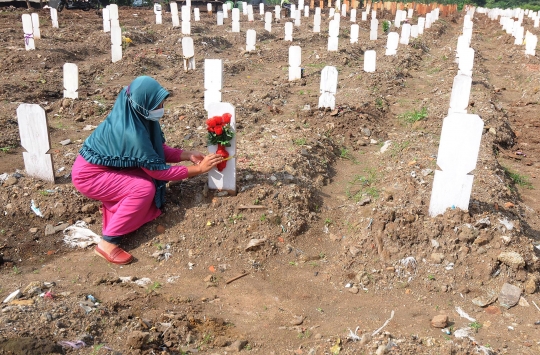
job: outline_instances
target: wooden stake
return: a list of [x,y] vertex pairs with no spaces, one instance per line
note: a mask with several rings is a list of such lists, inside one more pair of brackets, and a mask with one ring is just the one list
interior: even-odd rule
[[230,279],[226,281],[226,284],[232,283],[232,282],[237,280],[243,277],[248,275],[249,273],[246,272],[246,273],[241,274]]

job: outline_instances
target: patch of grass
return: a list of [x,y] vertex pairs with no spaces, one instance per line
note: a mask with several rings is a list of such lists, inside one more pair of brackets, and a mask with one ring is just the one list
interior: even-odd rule
[[380,110],[384,109],[384,100],[381,98],[377,98],[375,102],[375,106]]
[[365,175],[355,175],[352,180],[347,183],[346,194],[348,198],[358,202],[365,196],[369,196],[375,199],[379,197],[379,193],[378,189],[373,186],[378,179],[376,171],[372,169],[365,169]]
[[162,287],[162,286],[159,282],[155,281],[153,284],[148,287],[148,293],[154,292]]
[[340,158],[350,160],[351,158],[351,156],[349,150],[344,147],[340,148]]
[[305,331],[300,333],[299,333],[297,337],[300,339],[307,339],[311,337],[311,332],[308,330]]
[[15,275],[21,274],[22,271],[17,266],[13,266],[12,273]]
[[386,21],[383,21],[382,25],[384,33],[388,33],[388,32],[390,28],[390,24],[391,26],[390,22],[385,20]]
[[469,324],[470,327],[475,330],[475,333],[478,333],[478,331],[483,325],[477,321],[474,322]]
[[533,184],[529,181],[527,176],[514,172],[509,169],[505,167],[503,167],[503,169],[508,178],[511,179],[514,184],[529,189],[533,189]]
[[414,109],[416,110],[406,112],[398,116],[398,119],[403,122],[408,123],[414,123],[418,121],[422,120],[428,117],[427,108],[423,107],[419,110]]
[[324,222],[326,226],[327,224],[328,226],[332,224],[333,223],[332,219],[328,218],[326,218]]
[[289,265],[293,266],[297,266],[297,263],[293,261],[291,261],[290,260]]
[[9,153],[10,149],[15,148],[11,146],[7,146],[5,147],[0,147],[0,151],[3,152],[7,153],[8,151]]
[[428,280],[432,280],[431,281],[435,280],[435,276],[433,274],[429,274],[431,275],[428,275]]
[[268,219],[267,218],[266,214],[262,214],[260,218],[261,223],[262,222],[264,222]]
[[392,144],[392,146],[390,150],[390,156],[393,158],[397,157],[398,155],[410,145],[410,142],[408,141],[404,141],[404,142]]
[[306,145],[307,143],[307,142],[306,138],[298,138],[300,139],[295,139],[293,140],[293,144],[300,146]]
[[97,355],[99,353],[100,349],[104,347],[106,345],[104,344],[97,344],[99,345],[95,345],[93,348],[91,355]]

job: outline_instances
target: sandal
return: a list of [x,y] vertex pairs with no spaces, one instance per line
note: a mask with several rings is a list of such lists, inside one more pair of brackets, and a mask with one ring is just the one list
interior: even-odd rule
[[122,265],[129,264],[133,260],[133,256],[119,247],[113,249],[109,255],[101,249],[97,245],[95,248],[95,253],[109,262],[115,264]]

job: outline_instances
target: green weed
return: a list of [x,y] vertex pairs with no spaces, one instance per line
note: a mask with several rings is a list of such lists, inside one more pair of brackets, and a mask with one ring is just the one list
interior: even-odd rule
[[408,141],[404,141],[404,142],[392,144],[392,146],[390,150],[390,155],[392,158],[396,158],[400,153],[410,145],[410,142]]
[[152,285],[149,286],[147,292],[148,290],[148,293],[154,292],[162,287],[162,286],[159,282],[155,281]]
[[12,273],[15,275],[21,274],[22,271],[16,266],[13,266]]
[[384,33],[388,33],[389,29],[390,29],[390,25],[391,25],[389,21],[383,21],[382,25]]
[[522,175],[518,173],[514,172],[509,169],[505,167],[503,167],[503,169],[508,178],[510,178],[514,184],[529,189],[533,189],[533,185],[532,184],[525,175]]
[[475,330],[476,333],[478,333],[478,331],[481,327],[482,329],[482,324],[477,321],[474,322],[469,324],[470,327]]
[[428,117],[427,108],[423,107],[421,108],[423,109],[417,110],[416,109],[412,111],[406,112],[398,116],[398,119],[406,123],[414,123],[418,121],[422,120]]
[[293,140],[293,144],[300,146],[302,146],[307,144],[307,142],[306,138],[301,138]]
[[346,194],[348,198],[358,202],[365,196],[369,196],[375,199],[379,197],[379,191],[373,186],[377,179],[377,174],[375,170],[371,169],[365,169],[365,175],[355,175],[352,180],[347,183]]

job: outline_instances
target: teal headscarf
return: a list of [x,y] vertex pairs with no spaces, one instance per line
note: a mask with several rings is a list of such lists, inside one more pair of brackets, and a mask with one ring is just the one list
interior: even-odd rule
[[[137,78],[127,87],[120,92],[111,112],[106,118],[86,140],[79,152],[86,161],[93,164],[119,168],[143,167],[149,170],[167,170],[170,166],[166,164],[164,152],[162,145],[165,141],[159,122],[148,120],[149,111],[154,110],[170,94],[154,79],[147,76],[142,76]],[[156,187],[155,202],[158,208],[163,205],[166,181],[155,180]]]

